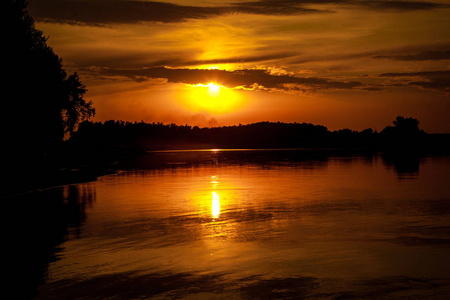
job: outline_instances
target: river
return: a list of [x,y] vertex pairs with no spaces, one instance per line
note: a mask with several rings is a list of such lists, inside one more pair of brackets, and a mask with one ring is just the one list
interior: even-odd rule
[[117,173],[100,177],[95,181],[58,187],[20,196],[4,205],[4,245],[7,250],[5,271],[10,279],[4,285],[14,291],[18,299],[404,299],[450,299],[450,160],[449,156],[434,156],[352,153],[321,150],[213,150],[204,151],[170,151],[152,152],[121,164]]

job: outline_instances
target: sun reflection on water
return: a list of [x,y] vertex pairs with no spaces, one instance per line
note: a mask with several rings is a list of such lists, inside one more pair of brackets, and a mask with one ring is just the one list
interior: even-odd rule
[[220,197],[218,193],[214,191],[212,191],[212,201],[211,212],[214,219],[215,219],[219,218],[220,212]]
[[211,177],[212,188],[213,188],[212,194],[211,213],[213,218],[215,219],[219,218],[220,212],[220,196],[218,192],[218,176],[214,175]]

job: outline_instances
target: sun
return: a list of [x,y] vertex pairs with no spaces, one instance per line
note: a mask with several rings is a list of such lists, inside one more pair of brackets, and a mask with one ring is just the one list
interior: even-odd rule
[[207,85],[209,92],[214,93],[215,93],[219,92],[221,87],[218,85],[212,82],[208,84]]
[[179,96],[182,103],[188,108],[193,111],[215,113],[225,113],[234,111],[241,107],[245,102],[240,93],[231,88],[229,88],[214,82],[210,82],[205,84],[186,85],[185,89],[181,90]]

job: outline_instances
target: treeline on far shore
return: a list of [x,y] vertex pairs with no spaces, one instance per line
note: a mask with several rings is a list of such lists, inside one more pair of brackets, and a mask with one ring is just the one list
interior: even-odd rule
[[69,139],[43,152],[32,146],[17,150],[7,155],[3,166],[8,176],[4,181],[5,187],[0,193],[0,198],[24,192],[57,185],[94,180],[98,176],[115,172],[122,161],[134,156],[140,155],[152,150],[189,149],[210,149],[214,148],[233,149],[310,148],[314,153],[329,154],[329,148],[348,154],[363,153],[370,155],[381,152],[392,160],[401,162],[401,165],[411,166],[410,161],[418,162],[420,157],[429,154],[450,154],[450,134],[429,134],[418,128],[419,121],[413,118],[397,117],[392,126],[387,126],[380,132],[369,129],[358,131],[347,129],[331,131],[324,126],[307,123],[262,122],[244,125],[204,128],[194,126],[156,123],[114,121],[98,122],[83,121]]
[[419,128],[417,119],[399,116],[393,122],[393,126],[386,126],[380,133],[370,128],[360,131],[346,129],[331,131],[324,126],[305,123],[261,122],[244,125],[228,126],[208,128],[200,128],[196,126],[156,123],[115,121],[97,122],[86,121],[81,123],[78,129],[68,142],[69,146],[96,149],[134,149],[140,151],[172,149],[233,148],[241,149],[246,148],[364,148],[373,150],[428,151],[449,151],[447,144],[450,139],[450,134],[428,134]]

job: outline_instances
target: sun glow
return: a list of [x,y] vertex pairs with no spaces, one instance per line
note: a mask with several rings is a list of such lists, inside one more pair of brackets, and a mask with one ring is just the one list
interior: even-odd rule
[[220,85],[213,82],[211,82],[207,84],[200,84],[192,85],[192,87],[201,88],[206,88],[207,90],[208,95],[212,97],[217,97],[222,89],[226,89],[225,87]]
[[191,110],[199,112],[220,113],[225,113],[234,111],[241,107],[244,103],[241,91],[237,91],[214,82],[210,82],[206,84],[186,85],[184,91],[180,91],[179,98],[182,103]]
[[218,85],[214,83],[210,83],[206,86],[208,86],[209,92],[214,93],[216,93],[220,91],[221,87]]

